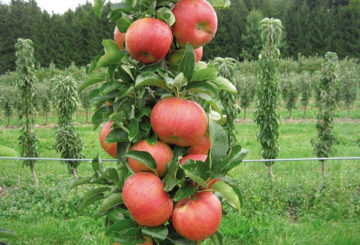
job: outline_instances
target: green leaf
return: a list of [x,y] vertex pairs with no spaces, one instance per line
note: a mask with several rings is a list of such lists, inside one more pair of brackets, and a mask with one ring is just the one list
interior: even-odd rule
[[110,167],[109,169],[108,167],[102,175],[102,177],[110,182],[115,183],[113,184],[118,184],[119,182],[119,176],[117,170],[114,168]]
[[179,68],[179,72],[182,72],[186,78],[190,81],[192,77],[194,71],[195,63],[194,49],[193,48],[189,43],[187,43],[185,48],[185,52],[183,57],[180,62]]
[[[133,228],[139,229],[137,228],[139,228],[138,224],[134,221],[130,219],[126,218],[124,218],[124,219],[116,221],[114,224],[109,227],[108,228],[106,232],[107,235],[111,234],[113,232],[126,232],[126,230]],[[140,228],[139,231],[140,233]]]
[[175,78],[173,82],[173,86],[174,86],[179,90],[184,86],[187,84],[187,80],[182,72],[180,72]]
[[142,227],[141,229],[142,233],[144,236],[148,236],[153,238],[158,239],[162,241],[166,239],[168,235],[168,230],[166,226],[164,225],[160,225],[162,226],[154,227]]
[[218,124],[213,121],[214,120],[209,120],[209,129],[211,145],[210,154],[210,158],[213,163],[218,162],[223,160],[223,159],[227,154],[229,147],[229,143],[227,134],[225,130],[225,129]]
[[99,17],[100,18],[101,16],[105,1],[106,0],[94,0],[94,11],[95,15]]
[[217,181],[212,185],[211,189],[223,195],[228,204],[234,208],[238,209],[240,212],[240,209],[241,207],[239,198],[237,194],[231,186],[222,181]]
[[216,9],[220,9],[227,8],[231,5],[231,1],[229,0],[209,0],[209,3]]
[[103,45],[105,50],[105,54],[101,57],[97,63],[96,69],[97,68],[102,67],[106,67],[110,65],[115,65],[120,61],[123,56],[123,54],[113,40],[108,39],[102,41],[102,45]]
[[114,207],[123,203],[122,194],[120,193],[112,193],[109,197],[104,200],[99,209],[98,214],[99,217],[105,215],[108,211]]
[[130,25],[132,24],[133,20],[127,15],[123,13],[121,17],[121,18],[118,19],[116,24],[118,28],[121,33],[126,33],[127,30]]
[[133,140],[137,135],[139,131],[139,123],[137,119],[136,118],[132,118],[130,121],[129,128],[129,132],[128,137],[130,141],[134,141]]
[[207,80],[214,79],[218,76],[218,71],[213,67],[210,67],[200,70],[194,72],[192,77],[191,82],[203,81]]
[[78,186],[86,184],[90,184],[91,182],[89,181],[93,178],[91,177],[85,177],[83,178],[79,178],[72,181],[69,186],[69,190],[68,188],[69,191],[74,188]]
[[194,93],[196,93],[205,94],[209,96],[207,100],[210,100],[216,98],[218,94],[218,92],[217,88],[210,83],[208,82],[198,82],[194,83],[191,83],[186,87],[187,91]]
[[114,222],[125,219],[125,218],[124,214],[130,211],[117,207],[115,208],[114,208],[109,212],[106,214],[109,219],[110,219]]
[[105,140],[105,143],[120,142],[128,142],[128,135],[123,129],[119,128],[114,128],[107,136]]
[[0,228],[0,238],[12,239],[16,239],[17,237],[17,233],[13,231],[3,228]]
[[143,151],[129,151],[125,156],[129,158],[131,158],[145,165],[155,172],[156,174],[156,167],[157,167],[156,163],[154,159],[151,155],[150,153]]
[[90,191],[85,194],[82,201],[79,206],[79,211],[81,211],[87,206],[97,201],[105,198],[104,192],[107,191],[111,190],[110,189],[109,187],[101,187]]
[[225,167],[224,165],[221,169],[221,172],[225,174],[231,170],[232,169],[241,164],[243,160],[247,155],[249,151],[244,149],[239,145],[235,145],[232,149],[230,154],[225,160]]
[[223,245],[223,239],[222,234],[218,231],[208,239],[212,240],[211,241],[211,244],[214,245]]
[[232,83],[227,79],[223,77],[219,76],[221,77],[214,78],[216,79],[211,79],[211,81],[215,83],[221,90],[224,90],[229,92],[233,94],[237,94],[238,93],[236,88],[233,83]]
[[144,72],[137,76],[136,80],[135,85],[136,88],[144,86],[155,86],[163,88],[168,90],[168,86],[167,88],[166,83],[162,78],[161,80],[160,76],[153,72],[149,71],[145,72]]
[[[200,167],[192,167],[193,164],[201,166],[200,165],[204,162],[196,162],[191,160],[187,160],[187,163],[179,166],[184,170],[186,176],[187,176],[192,180],[204,188],[207,188],[207,184],[205,180],[199,176],[207,173],[199,173]],[[190,162],[192,163],[188,163],[188,161]],[[205,162],[204,165],[205,167]]]
[[173,199],[176,203],[177,202],[183,199],[193,195],[196,192],[197,188],[198,187],[187,184],[183,183],[179,189],[177,191]]
[[177,180],[176,176],[179,165],[176,161],[171,161],[167,163],[167,171],[165,176],[163,180],[164,184],[164,191],[168,192],[172,190],[176,185],[177,184]]
[[168,8],[163,7],[157,10],[157,15],[156,15],[158,19],[162,20],[167,23],[170,27],[175,23],[175,17],[171,10]]
[[108,118],[106,105],[102,107],[98,108],[94,114],[93,114],[92,118],[92,122],[94,126],[94,129],[96,129],[102,122],[109,121],[107,120]]
[[92,85],[100,82],[105,81],[105,78],[107,74],[107,72],[102,70],[98,70],[98,71],[91,73],[87,76],[85,80],[80,86],[78,89],[78,91],[80,94],[83,90]]

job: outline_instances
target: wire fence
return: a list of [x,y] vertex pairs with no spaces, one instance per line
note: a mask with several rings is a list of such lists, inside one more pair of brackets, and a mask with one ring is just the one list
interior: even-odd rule
[[[259,162],[287,162],[308,161],[326,161],[347,160],[360,160],[360,157],[329,157],[327,158],[295,158],[273,159],[251,159],[243,160],[244,163]],[[13,157],[0,157],[0,160],[26,160],[47,161],[61,161],[74,162],[78,161],[83,162],[91,162],[94,160],[92,159],[75,159],[53,158],[45,158]],[[102,159],[103,162],[114,162],[119,161],[116,159]]]

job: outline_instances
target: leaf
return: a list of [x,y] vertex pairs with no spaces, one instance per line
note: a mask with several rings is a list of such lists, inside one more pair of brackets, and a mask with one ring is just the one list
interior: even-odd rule
[[119,176],[117,170],[114,168],[110,167],[109,169],[108,167],[102,175],[102,177],[110,182],[115,183],[113,184],[118,184],[119,182]]
[[97,157],[93,158],[92,163],[92,167],[94,172],[96,172],[103,173],[104,171],[104,166],[103,166],[101,158],[100,158],[98,154]]
[[133,21],[129,16],[123,13],[121,17],[121,18],[118,19],[116,24],[118,28],[118,30],[122,33],[126,33],[126,32],[128,28],[131,24]]
[[128,135],[123,129],[119,128],[114,128],[107,136],[105,140],[105,143],[122,142],[128,142]]
[[211,81],[215,83],[221,90],[224,90],[229,92],[233,94],[237,94],[238,92],[236,88],[233,83],[232,83],[227,79],[223,77],[219,76],[221,77],[214,78],[216,79],[211,79]]
[[99,217],[105,215],[108,211],[114,207],[123,203],[122,194],[120,193],[112,193],[109,197],[104,200],[99,209],[98,214]]
[[229,0],[209,0],[209,3],[216,9],[220,9],[227,8],[231,5],[231,1]]
[[234,208],[238,209],[240,212],[240,209],[241,207],[239,198],[237,194],[231,186],[222,181],[217,181],[212,185],[211,189],[218,192],[223,195],[228,204]]
[[95,15],[99,17],[100,18],[101,16],[105,1],[106,0],[94,0],[94,11]]
[[141,229],[142,233],[144,236],[148,236],[153,238],[158,239],[162,241],[166,239],[168,235],[168,230],[166,226],[164,225],[160,225],[162,226],[154,227],[142,227]]
[[105,215],[110,218],[113,222],[117,222],[116,221],[125,219],[125,218],[124,214],[130,211],[120,208],[118,207],[113,209]]
[[107,114],[107,110],[106,106],[105,106],[98,108],[94,114],[93,114],[92,118],[92,122],[94,126],[94,130],[95,129],[103,122],[108,121],[107,119],[108,115]]
[[204,81],[204,80],[215,79],[218,75],[218,71],[213,67],[210,67],[200,70],[194,72],[192,77],[191,82]]
[[168,86],[167,88],[166,83],[162,78],[161,80],[160,76],[153,72],[149,71],[145,72],[144,72],[137,76],[135,84],[135,87],[150,86],[155,86],[163,88],[168,90]]
[[206,181],[199,176],[191,172],[185,168],[185,165],[189,165],[190,164],[184,164],[184,165],[180,165],[181,168],[184,169],[185,175],[189,177],[192,180],[201,186],[201,187],[206,188],[207,188],[207,184]]
[[139,131],[139,123],[137,119],[136,118],[132,118],[130,121],[129,128],[129,132],[128,137],[130,141],[134,141],[133,140],[137,135]]
[[197,188],[198,187],[187,184],[183,183],[179,189],[177,191],[173,199],[176,203],[177,202],[186,198],[193,195],[196,192]]
[[3,228],[0,228],[0,238],[12,239],[16,239],[17,237],[17,233],[13,231]]
[[194,49],[193,48],[189,43],[187,43],[185,48],[185,52],[183,57],[180,62],[179,68],[179,72],[182,72],[186,78],[190,81],[192,77],[194,71],[195,63]]
[[180,72],[175,78],[173,82],[173,86],[174,86],[179,90],[184,86],[187,84],[187,80],[182,72]]
[[245,158],[249,151],[244,149],[239,145],[235,145],[232,149],[230,154],[225,160],[225,167],[224,165],[221,169],[221,172],[225,174],[237,166],[242,163],[243,159]]
[[222,234],[218,231],[208,239],[212,240],[211,241],[211,244],[214,245],[223,245],[223,239]]
[[113,40],[108,39],[102,41],[102,45],[103,45],[105,50],[105,54],[101,57],[97,63],[96,68],[109,66],[110,65],[115,65],[120,61],[123,56],[123,54]]
[[175,22],[175,17],[171,10],[168,8],[163,7],[157,10],[157,19],[163,20],[165,22],[171,27]]
[[176,186],[177,182],[176,174],[179,167],[178,163],[175,161],[171,161],[167,163],[167,171],[165,177],[163,178],[164,186],[164,191],[168,192],[170,191]]
[[91,181],[92,177],[85,177],[83,178],[79,178],[72,181],[69,186],[69,190],[68,188],[69,191],[74,188],[78,186],[86,184],[90,184],[90,179]]
[[206,100],[210,100],[216,98],[218,94],[218,91],[216,87],[215,87],[211,84],[207,82],[197,82],[195,83],[191,83],[186,87],[187,91],[195,93],[199,93],[208,95],[210,97]]
[[129,158],[131,158],[145,165],[155,172],[156,174],[156,168],[157,166],[155,161],[151,154],[145,151],[129,151],[125,156]]
[[[138,225],[136,222],[128,218],[124,218],[124,219],[116,221],[114,224],[109,227],[108,228],[106,232],[107,235],[111,234],[113,232],[120,232],[125,231],[128,229],[134,228],[138,229],[139,226]],[[140,233],[140,228],[139,231]]]
[[83,90],[92,85],[100,82],[105,81],[105,78],[107,74],[107,72],[102,70],[98,70],[98,71],[91,73],[87,76],[85,80],[80,86],[78,89],[78,91],[80,94]]
[[212,120],[209,120],[209,129],[211,145],[210,154],[210,158],[213,163],[218,162],[223,160],[223,159],[227,154],[229,146],[228,137],[226,132],[220,125],[216,123]]
[[97,201],[105,198],[105,196],[103,192],[110,190],[110,188],[108,187],[101,187],[90,191],[85,194],[81,203],[79,206],[79,211],[81,211],[87,206]]

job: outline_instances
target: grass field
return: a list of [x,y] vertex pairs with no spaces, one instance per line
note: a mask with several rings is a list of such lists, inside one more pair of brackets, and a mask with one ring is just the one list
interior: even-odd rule
[[[223,218],[220,229],[225,237],[224,243],[229,245],[250,244],[360,244],[360,161],[334,161],[326,163],[328,178],[325,182],[321,176],[321,167],[319,162],[288,162],[274,164],[275,183],[271,184],[268,179],[267,171],[263,163],[245,163],[231,172],[231,176],[242,192],[242,213],[236,213],[225,205],[225,209],[229,214],[227,218]],[[2,189],[0,196],[0,226],[15,230],[19,235],[19,240],[10,244],[108,244],[104,235],[103,220],[93,218],[98,205],[89,206],[80,215],[77,210],[81,195],[87,187],[77,189],[68,193],[67,189],[73,178],[67,172],[66,166],[58,162],[37,162],[36,167],[40,184],[38,189],[34,188],[29,169],[23,168],[21,162],[7,161],[0,161],[0,185]],[[313,157],[310,141],[316,134],[314,122],[292,124],[282,124],[280,130],[280,158],[301,157]],[[339,141],[335,144],[336,156],[360,156],[360,148],[356,142],[360,135],[360,123],[343,122],[336,125],[335,130]],[[237,124],[239,140],[243,147],[250,150],[247,159],[259,158],[259,145],[256,140],[256,125],[252,123]],[[101,157],[108,158],[99,146],[98,137],[99,130],[93,131],[92,126],[78,126],[85,148],[84,153],[87,158],[92,158],[99,152]],[[42,157],[58,157],[53,148],[55,128],[37,128],[36,132],[39,139],[39,150]],[[18,129],[2,129],[0,133],[0,145],[16,149]],[[79,168],[79,176],[87,176],[92,173],[90,164],[82,163]],[[115,166],[115,163],[106,162],[105,166]]]

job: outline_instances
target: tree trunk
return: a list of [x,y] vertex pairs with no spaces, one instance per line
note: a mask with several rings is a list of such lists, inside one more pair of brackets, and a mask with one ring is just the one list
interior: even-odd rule
[[306,117],[306,114],[307,106],[304,106],[304,110],[303,119],[307,118]]
[[246,108],[244,108],[244,111],[243,120],[247,119],[246,118]]
[[272,169],[272,165],[269,165],[268,167],[268,171],[270,179],[273,184],[274,181],[274,175]]
[[73,168],[73,175],[75,179],[78,179],[77,170],[76,168]]
[[289,121],[291,118],[292,114],[292,110],[289,110]]
[[34,178],[35,186],[38,187],[39,185],[39,184],[35,170],[34,166],[31,167],[33,178]]
[[49,124],[48,123],[48,114],[49,113],[45,112],[46,122],[45,120],[45,125]]
[[88,109],[86,109],[86,124],[88,124]]
[[350,106],[347,106],[347,118],[350,119]]
[[326,169],[325,160],[321,160],[322,166],[322,175],[325,180],[327,176],[326,175]]
[[7,127],[9,127],[10,117],[7,117]]

